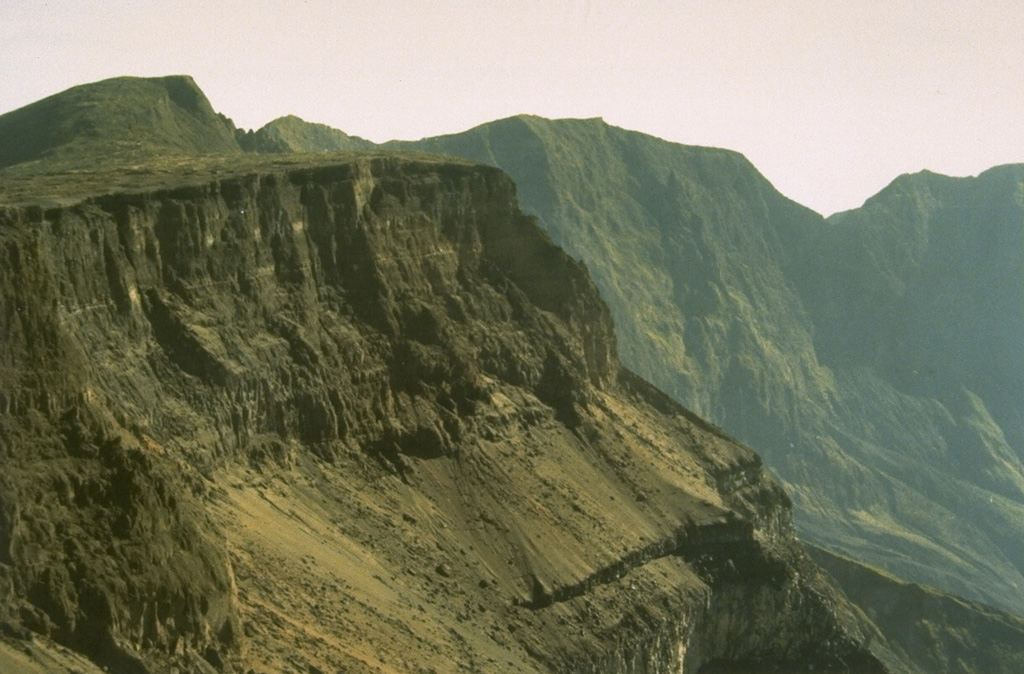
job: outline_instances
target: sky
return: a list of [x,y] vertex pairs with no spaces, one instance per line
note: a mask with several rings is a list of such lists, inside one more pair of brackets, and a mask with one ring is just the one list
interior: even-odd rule
[[260,0],[62,1],[0,0],[0,112],[10,111],[74,85],[119,76],[192,75],[215,107],[242,128],[255,128],[288,113],[376,141],[410,139],[456,132],[521,112],[549,117],[602,117],[609,123],[681,143],[729,148],[743,153],[782,193],[826,215],[858,206],[900,174],[927,169],[951,175],[972,175],[998,164],[1024,162],[1024,4],[1019,0],[735,0],[526,1]]

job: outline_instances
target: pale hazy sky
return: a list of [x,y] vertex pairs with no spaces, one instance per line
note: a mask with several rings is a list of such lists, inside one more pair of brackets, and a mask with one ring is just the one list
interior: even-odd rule
[[780,0],[482,1],[302,0],[159,1],[145,2],[0,0],[0,112],[6,112],[74,85],[121,75],[155,76],[184,73],[192,75],[216,108],[247,129],[289,113],[374,140],[409,139],[460,131],[483,122],[524,112],[550,117],[602,117],[610,123],[683,143],[724,147],[743,152],[783,193],[825,214],[857,206],[899,174],[925,168],[954,175],[972,175],[996,164],[1024,161],[1024,0]]

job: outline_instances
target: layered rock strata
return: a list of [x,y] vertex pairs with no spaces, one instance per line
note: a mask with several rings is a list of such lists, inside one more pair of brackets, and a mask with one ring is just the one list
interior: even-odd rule
[[0,209],[0,316],[0,618],[8,635],[42,634],[118,671],[333,671],[642,672],[748,670],[882,671],[887,652],[874,637],[805,555],[793,536],[789,500],[764,474],[757,456],[618,365],[611,319],[584,267],[561,251],[517,208],[513,182],[496,169],[424,158],[369,156],[209,173],[195,170],[175,188],[100,194],[64,207],[11,206]]

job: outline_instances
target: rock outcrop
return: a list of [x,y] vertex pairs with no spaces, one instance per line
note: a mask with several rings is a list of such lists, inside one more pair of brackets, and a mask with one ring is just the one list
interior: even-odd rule
[[[0,207],[0,594],[0,619],[7,635],[42,634],[117,671],[332,671],[641,672],[751,670],[881,671],[899,665],[804,554],[793,534],[789,499],[764,473],[757,455],[675,403],[618,363],[611,318],[584,266],[563,253],[517,206],[513,181],[495,168],[421,157],[368,155],[352,159],[313,158],[286,167],[269,161],[206,170],[197,158],[175,186],[95,195],[68,205]],[[62,203],[60,183],[35,183],[40,203]]]

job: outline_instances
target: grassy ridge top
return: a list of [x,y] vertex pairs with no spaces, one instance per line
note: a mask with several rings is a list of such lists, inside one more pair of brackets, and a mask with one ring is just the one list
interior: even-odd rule
[[8,168],[0,172],[0,205],[67,205],[101,194],[124,192],[143,192],[205,183],[224,178],[248,174],[284,171],[349,163],[361,159],[400,159],[412,162],[440,163],[458,165],[471,165],[467,160],[412,150],[400,153],[369,150],[364,152],[332,152],[289,154],[245,154],[205,155],[173,154],[143,158],[136,162],[126,162],[118,157],[99,159],[84,166],[63,164],[48,161],[31,163]]
[[241,152],[234,138],[234,125],[226,118],[215,112],[206,97],[190,76],[171,76],[155,79],[123,77],[75,87],[19,109],[0,116],[0,167],[44,159],[68,165],[83,164],[98,155],[119,155],[135,160],[161,153],[194,154],[236,153]]

